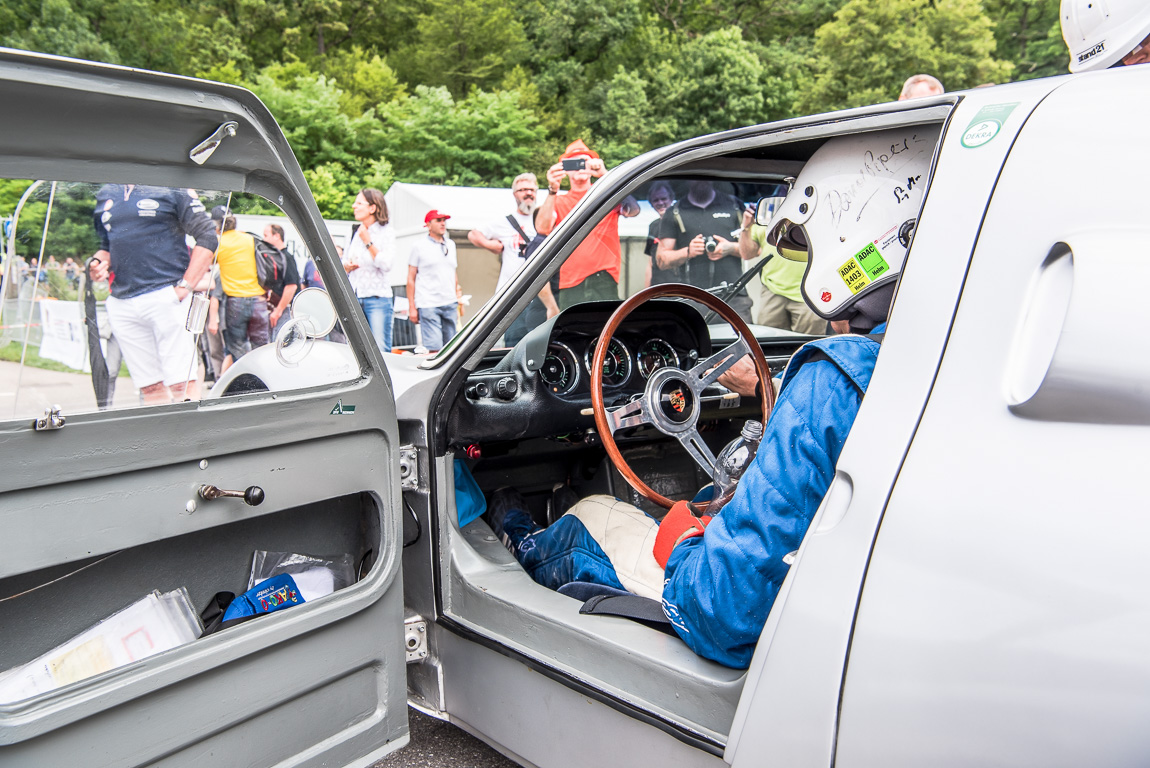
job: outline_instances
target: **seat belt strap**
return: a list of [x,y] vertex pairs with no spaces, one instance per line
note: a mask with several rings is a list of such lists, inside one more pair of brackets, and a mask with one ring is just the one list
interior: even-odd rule
[[660,602],[652,599],[634,595],[619,596],[615,595],[596,595],[585,602],[580,610],[580,614],[595,615],[608,615],[630,619],[677,637],[672,625],[664,613]]

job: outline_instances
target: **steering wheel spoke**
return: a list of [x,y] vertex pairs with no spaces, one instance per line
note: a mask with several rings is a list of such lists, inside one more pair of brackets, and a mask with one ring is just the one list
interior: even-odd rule
[[716,382],[718,378],[743,357],[752,351],[744,339],[740,338],[735,342],[697,364],[690,369],[689,373],[693,380],[698,382],[700,390]]
[[645,425],[651,423],[649,416],[648,398],[644,395],[622,406],[606,411],[608,425],[612,434],[621,429]]
[[692,457],[708,474],[713,475],[716,460],[714,455],[695,429],[693,428],[677,435],[676,438]]

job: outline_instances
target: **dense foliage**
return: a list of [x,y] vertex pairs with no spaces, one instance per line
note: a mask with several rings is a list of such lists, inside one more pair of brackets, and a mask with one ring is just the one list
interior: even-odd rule
[[[1058,0],[525,0],[517,5],[495,0],[6,0],[0,7],[0,44],[232,82],[251,88],[267,103],[287,134],[325,214],[346,219],[353,190],[368,183],[386,187],[391,181],[504,186],[524,168],[541,174],[569,140],[583,137],[613,164],[660,144],[712,131],[896,98],[904,78],[921,71],[935,74],[951,90],[1066,72],[1067,57],[1058,28]],[[12,191],[0,186],[0,211],[9,211]]]

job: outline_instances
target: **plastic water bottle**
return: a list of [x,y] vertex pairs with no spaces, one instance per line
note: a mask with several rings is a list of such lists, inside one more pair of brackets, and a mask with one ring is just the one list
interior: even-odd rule
[[744,425],[739,437],[730,442],[717,457],[713,478],[713,494],[704,514],[714,516],[726,505],[733,496],[739,480],[753,461],[763,433],[763,424],[755,420],[748,420]]

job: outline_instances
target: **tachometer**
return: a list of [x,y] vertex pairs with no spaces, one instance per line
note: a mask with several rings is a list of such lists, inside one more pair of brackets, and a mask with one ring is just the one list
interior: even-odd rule
[[657,369],[665,367],[680,367],[679,356],[671,344],[660,338],[653,338],[644,342],[638,349],[637,356],[638,369],[644,378],[649,378]]
[[559,342],[552,342],[548,347],[548,351],[540,370],[540,376],[554,394],[566,394],[572,391],[578,382],[579,376],[579,369],[575,353],[567,346]]
[[[603,382],[605,386],[619,386],[625,383],[630,377],[633,365],[630,353],[626,346],[616,338],[612,338],[608,346],[603,368]],[[586,348],[584,360],[587,369],[590,374],[598,338],[596,339]]]

